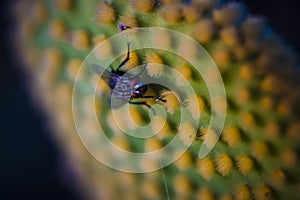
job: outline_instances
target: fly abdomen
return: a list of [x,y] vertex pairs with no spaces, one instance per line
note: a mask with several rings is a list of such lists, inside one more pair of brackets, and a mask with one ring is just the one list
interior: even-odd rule
[[114,94],[116,98],[123,99],[127,99],[129,100],[131,96],[135,89],[136,88],[131,87],[130,80],[125,78],[121,78],[117,84],[116,84],[114,89],[113,90],[113,94]]

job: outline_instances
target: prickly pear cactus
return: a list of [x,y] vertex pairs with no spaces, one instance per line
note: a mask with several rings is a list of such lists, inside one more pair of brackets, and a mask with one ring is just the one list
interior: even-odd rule
[[[270,29],[262,18],[248,15],[244,5],[235,2],[220,4],[213,0],[193,0],[189,1],[169,0],[133,0],[129,1],[69,0],[22,0],[17,3],[15,11],[19,22],[18,47],[30,75],[30,82],[35,100],[47,111],[52,129],[58,144],[66,156],[66,160],[80,181],[85,196],[89,199],[233,199],[300,199],[298,160],[300,133],[300,89],[294,68],[296,64],[293,55]],[[195,94],[187,94],[182,102],[171,89],[165,88],[149,87],[146,92],[150,95],[159,95],[167,102],[146,101],[156,110],[165,110],[165,114],[153,113],[145,106],[129,105],[128,112],[111,108],[108,102],[111,89],[97,73],[89,68],[90,61],[100,66],[100,59],[118,55],[112,62],[113,68],[119,65],[126,56],[127,44],[133,36],[137,35],[140,28],[164,28],[168,30],[157,33],[153,41],[162,49],[136,49],[132,40],[129,60],[121,69],[125,71],[134,70],[138,65],[145,66],[145,74],[155,80],[164,77],[176,86],[185,88],[186,83],[190,84]],[[133,173],[129,170],[117,170],[128,164],[122,155],[108,150],[91,118],[96,117],[109,142],[126,152],[154,152],[163,148],[178,134],[179,143],[188,146],[182,151],[178,150],[178,156],[169,163],[157,162],[142,158],[137,161],[138,173]],[[168,31],[175,31],[189,37],[204,49],[212,59],[218,68],[218,73],[209,70],[204,74],[198,74],[191,61],[163,51],[171,48],[174,40],[179,53],[192,60],[197,56],[196,47],[188,42],[178,42]],[[219,73],[226,92],[226,98],[212,99],[208,88],[218,79]],[[226,117],[221,129],[209,125],[211,118],[226,106]],[[119,43],[105,42],[118,33],[123,35]],[[204,145],[211,151],[206,155],[199,156],[199,150]],[[182,106],[190,113],[190,119],[181,112]],[[83,84],[87,82],[93,85],[92,95],[89,87]],[[148,126],[142,133],[136,126]],[[106,164],[112,158],[116,168]],[[173,70],[168,75],[165,64]],[[134,135],[126,135],[123,128],[132,133]],[[146,138],[135,138],[141,133]],[[85,140],[90,142],[90,149],[86,145]],[[82,68],[87,69],[85,73],[80,72]],[[176,153],[176,145],[171,148]],[[98,152],[102,159],[96,157]],[[176,77],[173,73],[181,74]],[[96,133],[97,137],[90,133]]]

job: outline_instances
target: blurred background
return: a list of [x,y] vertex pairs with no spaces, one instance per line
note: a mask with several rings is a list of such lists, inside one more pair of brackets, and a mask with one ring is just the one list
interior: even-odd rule
[[[51,137],[51,131],[45,126],[47,119],[42,110],[39,110],[35,107],[27,90],[24,77],[26,73],[22,71],[22,67],[18,60],[17,54],[11,44],[12,40],[12,34],[16,26],[13,17],[12,6],[18,0],[5,0],[0,7],[1,21],[1,48],[0,56],[1,70],[0,74],[1,90],[1,130],[0,151],[1,155],[0,168],[1,185],[0,194],[0,199],[82,199],[77,191],[75,186],[71,188],[66,179],[68,175],[62,175],[69,170],[63,164],[63,158]],[[242,0],[253,15],[264,16],[271,28],[281,36],[283,41],[293,49],[297,55],[300,55],[300,13],[296,1],[290,0],[281,1],[267,0],[262,1],[252,0]]]

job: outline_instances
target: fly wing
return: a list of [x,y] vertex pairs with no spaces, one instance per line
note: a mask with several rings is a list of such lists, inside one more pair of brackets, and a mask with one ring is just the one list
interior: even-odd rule
[[99,66],[99,65],[94,64],[93,66],[93,70],[99,75],[101,79],[103,79],[108,86],[112,89],[113,89],[115,85],[118,81],[120,78],[120,76],[109,71],[104,68]]
[[[109,71],[104,68],[94,64],[93,66],[93,70],[99,75],[101,79],[103,79],[108,86],[112,89],[114,89],[116,84],[120,81],[121,77],[115,73]],[[110,106],[115,109],[119,108],[123,105],[128,102],[128,99],[126,98],[119,98],[114,96],[116,95],[112,94],[109,98]]]

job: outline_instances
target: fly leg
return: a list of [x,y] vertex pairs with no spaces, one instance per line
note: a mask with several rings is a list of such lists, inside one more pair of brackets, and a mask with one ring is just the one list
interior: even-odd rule
[[127,46],[128,49],[126,58],[122,61],[118,67],[117,66],[116,72],[120,72],[120,68],[123,66],[129,61],[130,57],[130,41],[129,43],[128,41]]
[[137,102],[129,101],[130,104],[139,105],[144,105],[148,107],[148,108],[152,110],[153,114],[156,115],[155,111],[150,105],[143,101],[139,102]]
[[156,101],[160,101],[166,103],[164,102],[168,102],[166,100],[159,96],[143,96],[139,98],[152,98],[156,100]]

